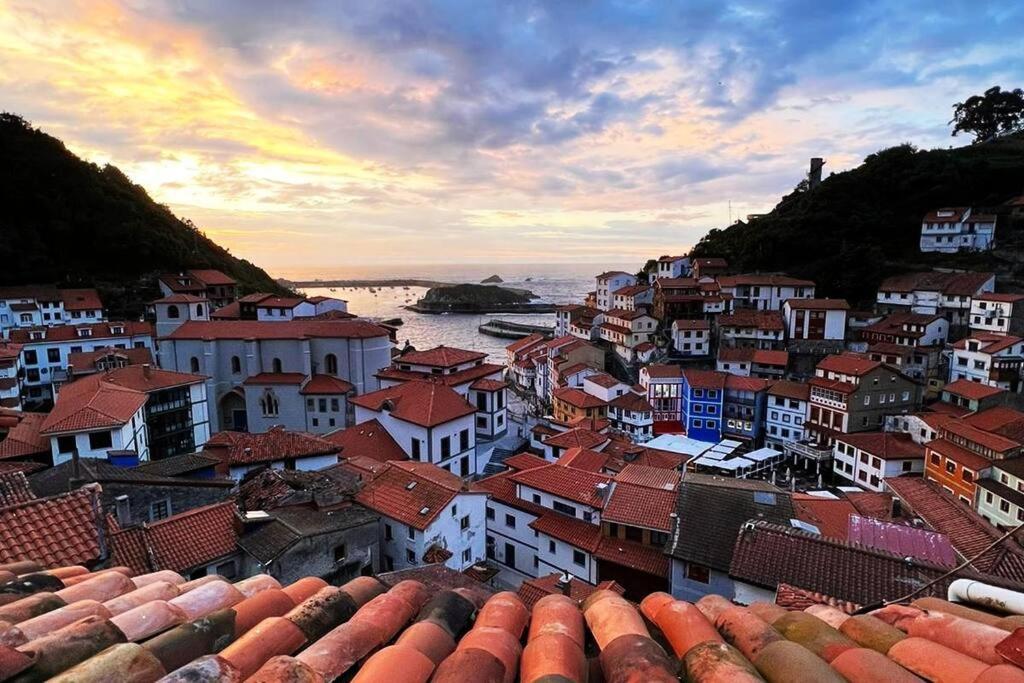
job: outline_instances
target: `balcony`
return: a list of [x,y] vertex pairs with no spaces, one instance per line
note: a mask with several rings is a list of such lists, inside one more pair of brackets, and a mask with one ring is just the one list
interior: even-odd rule
[[822,462],[831,460],[833,456],[833,449],[828,446],[821,446],[807,442],[787,441],[783,441],[783,446],[784,450],[787,455],[794,454],[800,457],[817,462]]

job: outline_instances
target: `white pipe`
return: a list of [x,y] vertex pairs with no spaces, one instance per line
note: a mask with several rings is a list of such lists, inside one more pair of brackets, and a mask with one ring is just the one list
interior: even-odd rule
[[1005,612],[1015,614],[1024,614],[1024,594],[1018,592],[989,585],[978,581],[966,579],[957,579],[950,584],[947,593],[947,597],[950,602],[972,603],[981,606],[993,608]]

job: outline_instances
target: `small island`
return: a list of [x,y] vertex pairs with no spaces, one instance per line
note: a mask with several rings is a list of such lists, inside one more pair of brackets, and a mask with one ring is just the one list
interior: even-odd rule
[[502,278],[499,275],[495,274],[481,281],[481,284],[500,284],[504,282]]
[[433,287],[415,304],[405,307],[409,310],[424,313],[545,313],[554,312],[554,304],[535,302],[536,296],[528,290],[507,288],[490,285],[462,284],[450,286]]

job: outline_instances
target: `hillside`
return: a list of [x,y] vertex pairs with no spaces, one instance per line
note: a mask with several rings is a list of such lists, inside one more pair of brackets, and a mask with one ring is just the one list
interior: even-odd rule
[[1024,265],[1021,261],[1024,224],[1013,225],[1001,215],[996,234],[998,250],[990,254],[944,256],[919,253],[920,219],[930,210],[944,206],[970,205],[995,209],[1010,197],[1024,193],[1024,136],[1019,135],[958,149],[919,151],[906,144],[874,153],[855,169],[828,176],[815,190],[808,190],[803,182],[767,215],[712,231],[693,248],[693,256],[724,256],[737,271],[783,271],[817,281],[821,295],[844,297],[857,304],[872,301],[877,285],[884,276],[910,269],[949,267],[995,270],[1000,276],[1000,285],[1019,290],[1024,284]]
[[153,201],[142,187],[134,184],[114,166],[100,167],[76,157],[60,142],[13,114],[0,114],[0,237],[0,285],[53,282],[60,284],[97,285],[108,299],[112,313],[134,313],[125,301],[152,293],[152,274],[194,268],[216,268],[236,278],[244,292],[256,291],[279,292],[284,291],[266,272],[246,260],[238,259],[206,237],[198,228],[172,214],[168,208]]

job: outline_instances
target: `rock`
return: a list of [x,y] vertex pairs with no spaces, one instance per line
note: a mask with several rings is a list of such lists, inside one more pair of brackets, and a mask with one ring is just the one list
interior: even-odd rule
[[496,284],[504,282],[502,278],[496,274],[495,274],[481,281],[482,284]]

